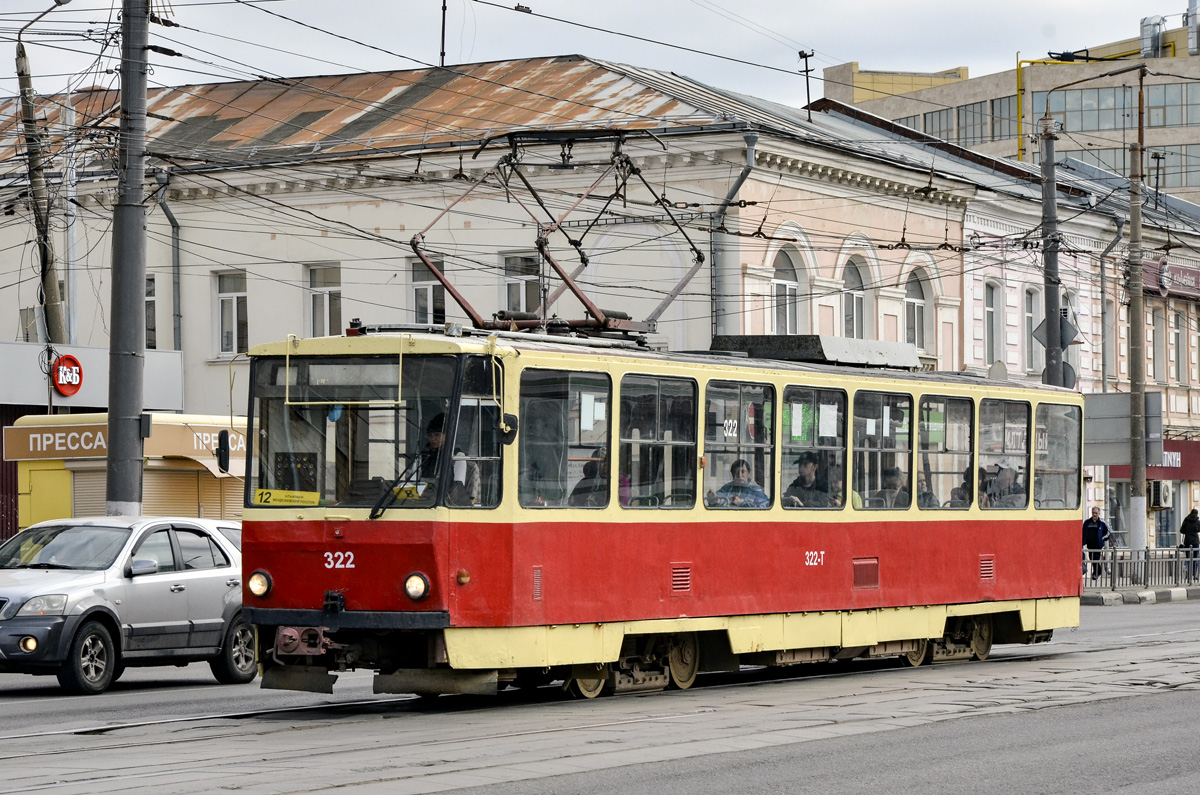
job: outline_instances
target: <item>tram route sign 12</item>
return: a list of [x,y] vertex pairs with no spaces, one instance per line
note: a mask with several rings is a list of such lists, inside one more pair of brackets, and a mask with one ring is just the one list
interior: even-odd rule
[[[1130,419],[1130,393],[1102,393],[1084,395],[1084,465],[1098,465],[1127,466],[1131,464],[1129,435]],[[1146,462],[1156,462],[1162,459],[1163,441],[1162,392],[1145,392],[1145,432]]]

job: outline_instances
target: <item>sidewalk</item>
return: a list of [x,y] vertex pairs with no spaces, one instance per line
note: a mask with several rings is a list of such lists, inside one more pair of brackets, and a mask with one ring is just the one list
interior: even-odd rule
[[1161,587],[1142,590],[1130,588],[1115,591],[1105,588],[1085,587],[1081,600],[1081,605],[1090,606],[1106,606],[1124,604],[1151,604],[1161,602],[1192,600],[1200,600],[1200,587],[1192,586],[1190,587]]

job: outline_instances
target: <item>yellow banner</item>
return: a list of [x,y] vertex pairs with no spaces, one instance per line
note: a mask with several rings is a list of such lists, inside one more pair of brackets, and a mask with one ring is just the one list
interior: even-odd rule
[[313,491],[295,491],[275,489],[257,489],[254,494],[254,504],[268,506],[314,506],[319,504],[320,493]]

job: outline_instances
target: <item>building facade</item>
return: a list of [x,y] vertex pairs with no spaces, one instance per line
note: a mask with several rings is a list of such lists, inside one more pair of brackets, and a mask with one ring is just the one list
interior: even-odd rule
[[[160,90],[150,97],[152,171],[147,176],[146,348],[178,356],[181,412],[222,416],[247,414],[246,350],[258,342],[341,333],[350,321],[439,325],[471,321],[452,293],[481,315],[572,321],[585,317],[585,305],[563,286],[551,259],[572,275],[589,301],[646,325],[648,344],[670,350],[707,349],[714,334],[819,334],[912,343],[926,368],[987,374],[999,360],[1011,376],[1039,380],[1043,364],[1032,338],[1045,296],[1038,243],[1042,189],[1031,166],[981,154],[831,101],[815,104],[812,114],[716,89],[676,75],[570,56],[412,71],[330,76],[279,83],[225,83]],[[1104,172],[1082,169],[1061,179],[1063,298],[1082,335],[1066,356],[1085,391],[1103,381],[1103,339],[1118,375],[1125,355],[1119,333],[1105,334],[1101,308],[1111,300],[1109,327],[1120,330],[1118,281],[1100,288],[1101,254],[1117,237],[1124,197]],[[72,211],[72,224],[56,225],[57,249],[67,252],[72,227],[77,255],[64,269],[70,327],[81,346],[106,346],[111,254],[109,230],[115,185],[105,138],[79,153],[78,182],[62,184],[62,156],[72,148],[62,137],[55,151],[56,212]],[[43,349],[35,280],[0,291],[0,316],[19,319],[4,367],[30,371],[29,355]],[[30,256],[32,225],[18,170],[6,190],[22,222],[0,227],[0,254],[16,273]],[[1186,241],[1200,250],[1200,209],[1176,200],[1147,216],[1163,227],[1151,245]],[[1188,362],[1186,380],[1171,396],[1187,418],[1200,408],[1199,337],[1193,333],[1179,349],[1165,330],[1154,338]],[[117,99],[109,92],[79,92],[72,100],[84,125],[104,125]],[[13,164],[20,147],[12,103],[0,109],[0,144]],[[44,104],[47,128],[54,131],[62,98]],[[103,410],[104,404],[66,399],[57,408]],[[1162,315],[1175,325],[1177,306],[1168,299]],[[414,247],[447,278],[438,280]],[[1173,250],[1171,264],[1193,267]],[[1196,320],[1189,303],[1182,323]]]

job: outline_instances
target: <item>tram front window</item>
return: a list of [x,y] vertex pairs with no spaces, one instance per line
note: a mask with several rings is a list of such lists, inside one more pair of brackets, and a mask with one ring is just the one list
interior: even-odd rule
[[452,449],[445,437],[458,361],[454,356],[404,356],[402,378],[397,356],[264,358],[255,362],[252,379],[253,433],[248,499],[255,507],[339,506],[371,508],[392,488],[395,496],[392,507],[428,507],[437,500],[440,477],[451,477],[441,462],[441,447]]

